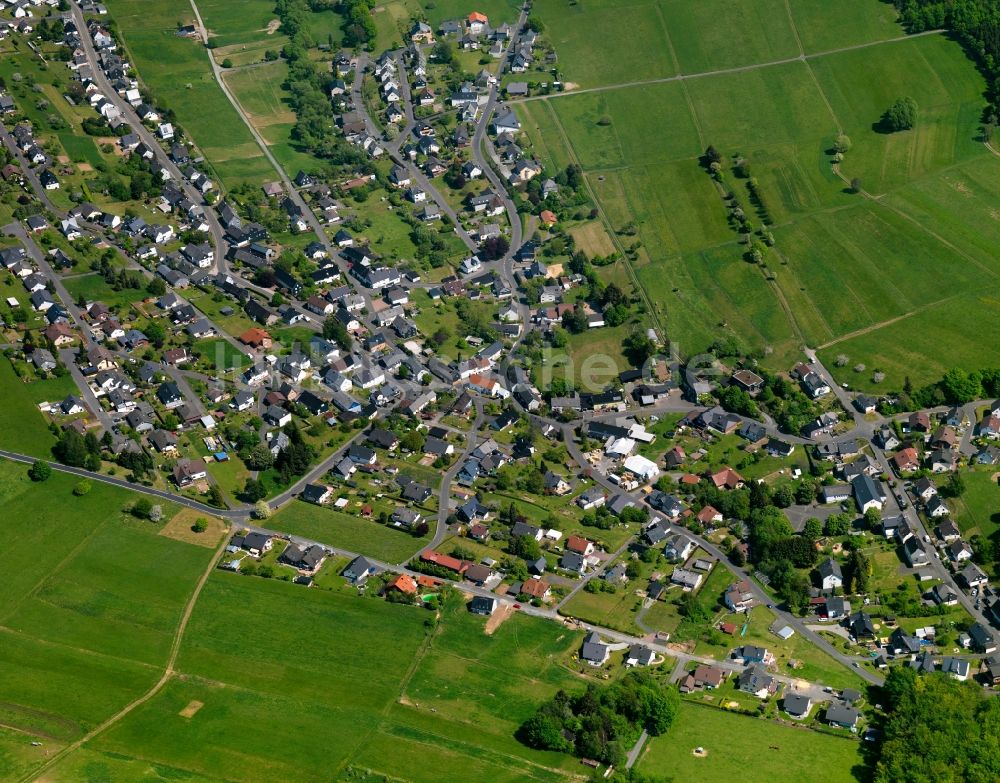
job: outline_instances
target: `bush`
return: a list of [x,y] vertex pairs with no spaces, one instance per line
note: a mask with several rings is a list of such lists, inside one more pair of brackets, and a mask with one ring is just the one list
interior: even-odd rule
[[73,494],[76,496],[81,496],[85,495],[90,491],[91,487],[91,482],[87,480],[82,480],[76,484],[73,489]]
[[911,129],[915,126],[917,109],[917,103],[910,97],[903,97],[896,100],[883,115],[881,123],[884,129],[889,132],[897,132]]
[[28,475],[31,480],[37,482],[41,482],[45,481],[51,476],[52,470],[51,466],[46,462],[38,460],[29,468]]
[[206,531],[208,526],[206,518],[199,517],[192,526],[193,532],[198,533],[202,533]]

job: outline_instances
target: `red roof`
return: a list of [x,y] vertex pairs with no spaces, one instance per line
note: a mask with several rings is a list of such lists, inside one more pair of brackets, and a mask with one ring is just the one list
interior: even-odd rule
[[736,471],[729,467],[725,467],[718,472],[712,475],[711,479],[717,488],[735,489],[743,482],[743,478]]
[[258,327],[252,327],[239,336],[240,341],[247,345],[256,346],[261,346],[271,342],[271,337],[267,331]]
[[426,550],[421,555],[421,560],[453,571],[457,573],[462,573],[467,569],[469,564],[467,562],[448,555],[444,555],[432,550]]
[[582,554],[587,552],[587,551],[590,546],[590,542],[586,539],[582,537],[573,535],[569,537],[566,542],[566,549]]
[[711,505],[707,505],[698,513],[697,518],[704,523],[709,523],[714,521],[721,517],[721,513]]
[[396,589],[405,594],[414,595],[417,591],[417,585],[413,578],[407,574],[400,574],[388,584],[386,589]]
[[473,12],[469,14],[468,19],[469,22],[477,22],[488,23],[488,16],[480,12]]
[[545,594],[549,589],[548,583],[543,580],[536,578],[531,578],[522,583],[521,592],[536,598],[543,598]]
[[551,225],[557,223],[557,217],[552,211],[548,210],[543,210],[540,214],[540,219],[543,224],[547,225]]

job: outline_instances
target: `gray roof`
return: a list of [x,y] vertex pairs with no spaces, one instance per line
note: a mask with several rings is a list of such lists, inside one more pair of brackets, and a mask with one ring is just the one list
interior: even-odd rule
[[828,707],[826,713],[826,721],[848,726],[854,726],[861,715],[858,710],[846,704],[839,702],[833,702]]
[[608,646],[602,642],[598,633],[593,631],[585,637],[581,652],[581,658],[588,661],[603,662],[608,654]]
[[793,693],[789,693],[784,696],[783,703],[783,709],[790,714],[795,715],[804,715],[809,709],[811,705],[811,701],[809,697],[803,694]]

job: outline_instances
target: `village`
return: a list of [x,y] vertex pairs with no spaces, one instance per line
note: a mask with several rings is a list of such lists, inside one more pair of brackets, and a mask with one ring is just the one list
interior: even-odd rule
[[[583,631],[582,644],[563,664],[590,681],[614,678],[624,668],[659,667],[686,700],[874,740],[879,709],[864,693],[896,666],[943,674],[990,689],[1000,686],[1000,589],[990,581],[994,550],[966,506],[967,485],[995,490],[1000,461],[1000,399],[898,411],[895,400],[846,389],[811,350],[779,373],[746,356],[670,357],[666,337],[650,326],[630,331],[630,362],[587,381],[572,361],[591,351],[587,340],[627,324],[642,307],[638,295],[598,280],[594,264],[560,224],[597,214],[573,167],[553,171],[535,158],[512,100],[563,89],[558,79],[537,80],[558,54],[522,11],[517,22],[495,25],[477,9],[435,28],[416,18],[403,48],[375,53],[331,52],[330,109],[343,143],[363,160],[350,178],[333,181],[306,170],[259,187],[225,191],[168,109],[152,102],[98,3],[82,2],[49,15],[40,3],[18,0],[0,28],[4,40],[23,40],[59,79],[77,122],[100,126],[102,172],[114,161],[123,192],[93,196],[93,167],[70,163],[59,134],[38,129],[37,113],[6,79],[0,102],[3,183],[18,204],[0,242],[0,305],[7,368],[0,379],[25,441],[50,442],[54,466],[221,517],[231,529],[218,569],[436,610],[442,590],[457,590],[491,631],[516,611]],[[391,213],[421,239],[420,257],[402,258],[375,246],[374,209]],[[490,60],[471,81],[447,63],[456,51]],[[40,457],[15,443],[2,443],[5,458],[34,463]],[[38,17],[45,17],[45,42],[32,42]]]

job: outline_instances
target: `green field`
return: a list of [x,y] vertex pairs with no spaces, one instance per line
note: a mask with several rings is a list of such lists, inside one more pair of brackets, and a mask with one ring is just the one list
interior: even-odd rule
[[[512,737],[516,726],[558,688],[580,688],[578,678],[563,666],[580,636],[548,621],[516,616],[486,637],[482,620],[467,613],[461,600],[449,604],[436,624],[428,611],[355,595],[334,575],[312,591],[280,581],[213,572],[208,579],[185,626],[174,674],[160,691],[43,774],[53,781],[199,781],[348,780],[367,769],[417,783],[452,780],[555,783],[568,780],[577,762],[567,755],[529,751]],[[44,485],[31,483],[23,465],[0,461],[0,489],[6,545],[0,555],[7,578],[0,600],[0,755],[7,780],[37,770],[47,758],[146,692],[160,676],[186,603],[213,555],[212,549],[168,537],[164,526],[136,520],[122,512],[134,495],[98,482],[81,498],[71,494],[76,478],[56,472]],[[171,518],[177,509],[167,503],[164,517]]]
[[[997,339],[996,303],[983,289],[998,280],[995,248],[1000,237],[994,212],[1000,163],[977,139],[985,83],[956,42],[937,34],[905,38],[890,5],[872,0],[851,0],[845,9],[813,2],[669,2],[618,7],[609,2],[568,5],[560,0],[543,0],[536,7],[560,54],[561,79],[591,89],[575,95],[572,91],[521,104],[522,118],[535,154],[553,169],[578,161],[609,229],[629,248],[639,242],[632,265],[670,339],[684,356],[698,353],[719,336],[732,335],[764,354],[767,365],[785,370],[806,345],[848,355],[869,369],[864,378],[838,370],[838,379],[867,387],[874,368],[886,373],[885,388],[898,388],[907,374],[914,383],[929,382],[958,361],[970,369],[990,363],[988,346]],[[737,154],[747,159],[766,204],[777,243],[761,267],[746,264],[737,234],[727,225],[722,192],[698,163],[698,155],[711,143],[728,163]],[[883,112],[899,95],[913,96],[920,109],[913,131],[885,135],[874,128]],[[829,150],[839,131],[854,142],[837,174]],[[743,181],[729,171],[723,186],[737,195],[761,224]],[[588,21],[603,45],[578,45],[573,28]],[[857,177],[870,197],[850,193],[846,184]],[[642,54],[641,65],[630,64],[633,51]]]
[[161,0],[154,4],[141,0],[112,0],[108,5],[143,80],[155,97],[174,111],[180,124],[199,146],[223,183],[230,185],[244,181],[261,182],[274,179],[275,173],[238,114],[232,107],[215,81],[204,47],[197,41],[176,36],[174,31],[179,23],[190,23],[194,15],[187,0]]
[[[192,618],[177,667],[183,675],[79,753],[70,757],[51,775],[54,780],[73,780],[88,767],[104,768],[112,780],[130,780],[140,759],[171,779],[260,781],[296,779],[309,781],[349,779],[351,770],[368,769],[419,783],[461,778],[472,781],[564,781],[576,761],[565,755],[531,752],[512,739],[513,728],[558,687],[573,687],[576,679],[557,663],[578,640],[549,622],[513,617],[490,638],[482,635],[482,622],[460,608],[448,610],[435,632],[425,627],[426,611],[319,589],[307,590],[283,583],[217,573],[208,581]],[[202,705],[189,718],[179,714],[198,702]],[[238,726],[240,742],[222,740]]]
[[91,137],[70,133],[59,133],[59,140],[72,162],[84,162],[97,167],[103,162],[103,158],[94,141]]
[[295,121],[295,114],[287,104],[289,93],[281,87],[287,76],[288,69],[285,61],[280,61],[224,72],[227,85],[236,97],[251,123],[262,136],[281,165],[293,175],[299,169],[313,170],[322,164],[318,159],[294,149],[291,134]]
[[45,458],[51,458],[51,448],[56,442],[36,404],[47,400],[53,402],[62,400],[68,392],[62,379],[45,380],[26,383],[15,374],[9,360],[3,358],[0,362],[0,398],[5,402],[0,407],[0,446],[8,450]]
[[471,12],[476,11],[488,15],[491,26],[497,26],[504,22],[512,23],[517,19],[518,11],[520,4],[513,0],[450,0],[434,0],[421,3],[429,23],[436,29],[442,21],[467,17]]
[[[695,779],[709,783],[746,779],[749,773],[753,779],[778,783],[817,779],[830,783],[851,783],[859,779],[853,772],[864,763],[859,742],[792,727],[783,726],[770,721],[728,713],[711,707],[704,707],[684,702],[674,724],[666,734],[650,741],[638,765],[640,771],[655,775],[672,775],[676,780]],[[699,746],[706,751],[705,757],[696,757],[693,752]],[[821,768],[821,778],[814,777]]]
[[966,490],[960,498],[952,498],[948,500],[949,506],[953,508],[955,521],[968,537],[977,533],[990,539],[1000,527],[1000,488],[991,468],[987,468],[982,472],[963,472]]
[[210,38],[214,38],[219,49],[237,44],[244,44],[256,41],[267,41],[276,34],[268,35],[268,23],[277,19],[274,10],[274,3],[269,0],[242,0],[238,3],[234,3],[229,0],[198,0],[197,5],[208,32]]
[[278,529],[294,534],[309,537],[325,544],[355,552],[362,552],[378,559],[393,563],[405,560],[420,550],[427,540],[417,538],[406,532],[379,524],[372,519],[366,519],[332,509],[319,507],[302,501],[292,501],[272,518],[271,524]]
[[88,302],[100,301],[112,309],[150,298],[150,294],[144,289],[135,289],[125,288],[117,291],[107,284],[102,275],[95,273],[68,278],[64,281],[67,291],[73,296],[74,300],[82,296]]
[[[58,742],[74,740],[149,687],[157,678],[183,610],[199,575],[210,561],[211,550],[158,535],[159,527],[149,522],[138,522],[121,511],[135,496],[99,482],[80,498],[71,491],[79,479],[55,472],[45,484],[31,483],[23,465],[0,461],[0,478],[5,546],[0,557],[6,578],[0,601],[0,664],[0,721],[12,728]],[[171,516],[176,508],[164,503],[164,516]],[[35,764],[48,751],[34,753]]]

